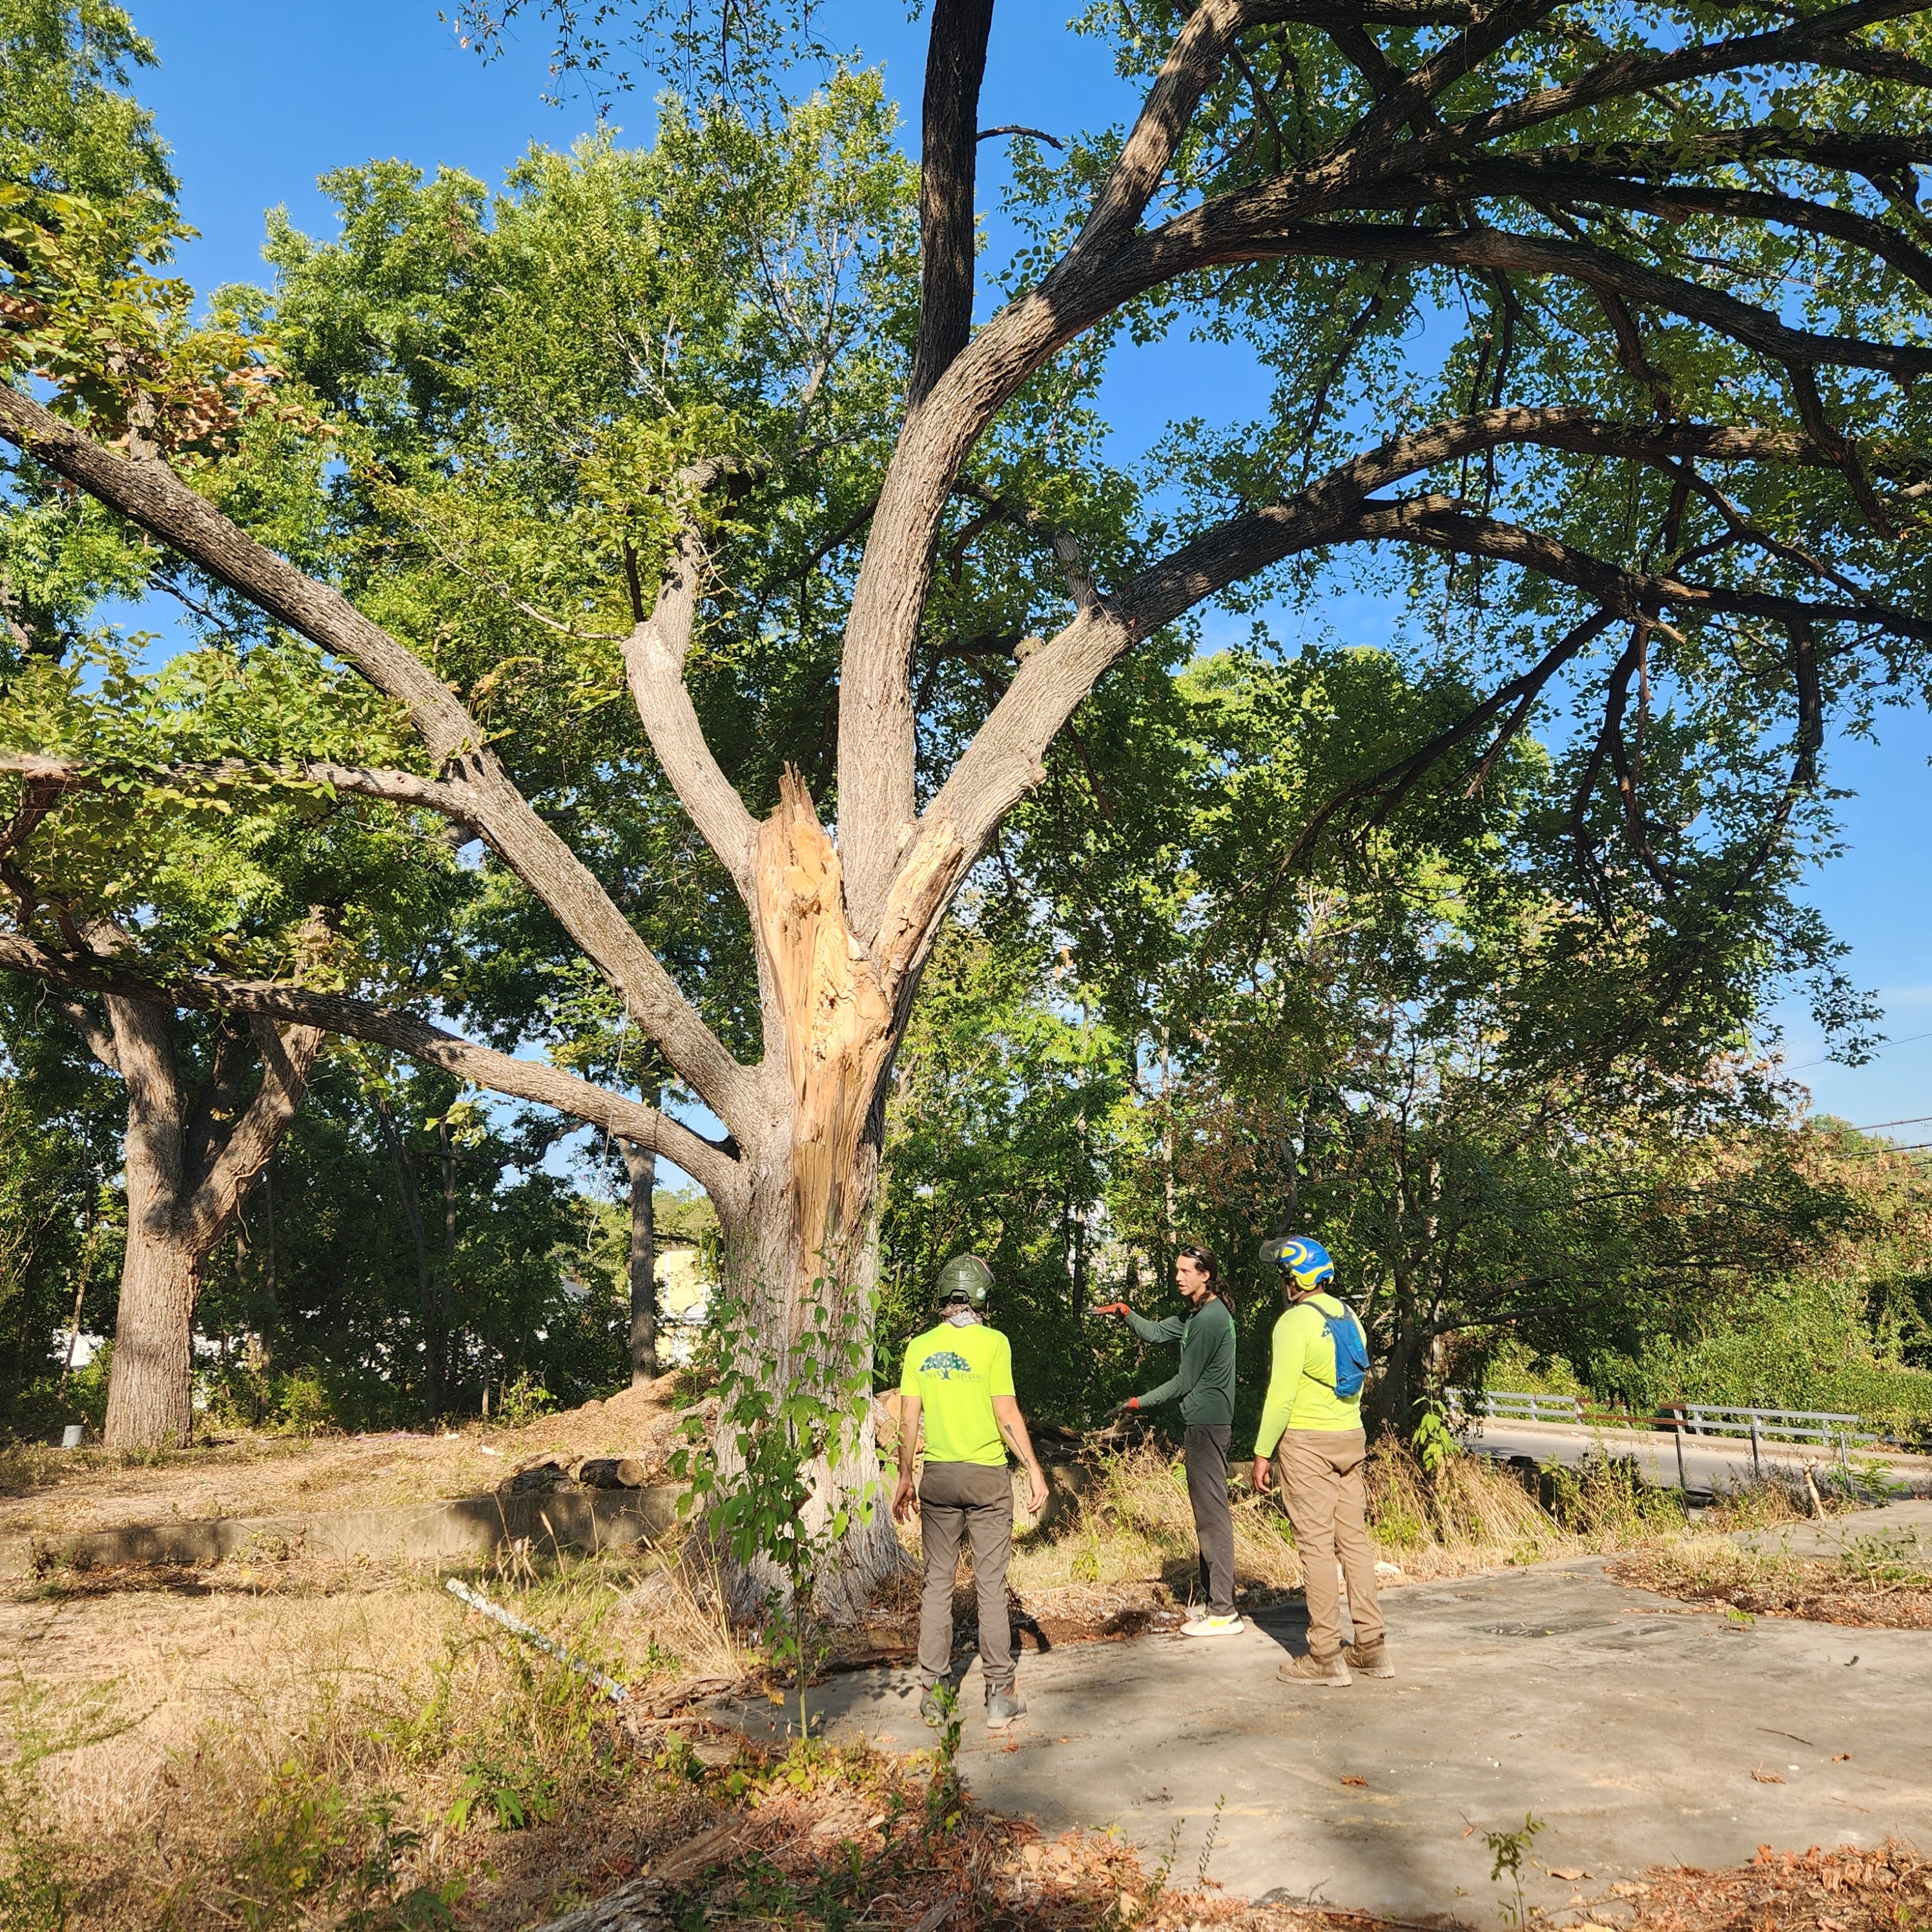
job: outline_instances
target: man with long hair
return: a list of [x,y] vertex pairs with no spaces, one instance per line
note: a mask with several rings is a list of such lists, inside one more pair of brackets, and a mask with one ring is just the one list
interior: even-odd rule
[[1123,1412],[1144,1411],[1178,1399],[1186,1432],[1184,1456],[1190,1502],[1197,1533],[1204,1604],[1182,1628],[1189,1637],[1238,1635],[1245,1626],[1235,1608],[1233,1527],[1227,1477],[1236,1374],[1236,1335],[1231,1300],[1210,1250],[1190,1245],[1178,1251],[1175,1283],[1190,1306],[1190,1313],[1154,1322],[1138,1316],[1124,1302],[1113,1303],[1096,1312],[1123,1316],[1143,1340],[1154,1343],[1181,1342],[1179,1370],[1169,1381],[1121,1406]]

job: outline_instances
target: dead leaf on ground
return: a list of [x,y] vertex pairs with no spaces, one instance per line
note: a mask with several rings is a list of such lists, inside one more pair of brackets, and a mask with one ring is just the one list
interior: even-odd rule
[[1546,1868],[1550,1875],[1567,1882],[1575,1882],[1592,1876],[1588,1871],[1579,1868]]
[[1751,1774],[1754,1781],[1765,1784],[1784,1784],[1786,1781],[1782,1775],[1766,1771],[1761,1767],[1754,1767]]
[[1366,1787],[1367,1781],[1365,1778],[1354,1775],[1344,1775],[1340,1780],[1342,1785],[1348,1786]]
[[1852,1754],[1847,1752],[1834,1754],[1832,1760],[1834,1763],[1852,1761]]

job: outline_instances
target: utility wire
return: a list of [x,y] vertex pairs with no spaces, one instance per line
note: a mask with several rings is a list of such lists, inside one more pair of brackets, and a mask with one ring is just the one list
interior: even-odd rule
[[[1932,1030],[1898,1040],[1888,1040],[1880,1043],[1885,1047],[1898,1046],[1932,1038]],[[1828,1055],[1808,1063],[1801,1063],[1794,1066],[1787,1066],[1783,1070],[1788,1072],[1798,1071],[1829,1064],[1832,1057]]]

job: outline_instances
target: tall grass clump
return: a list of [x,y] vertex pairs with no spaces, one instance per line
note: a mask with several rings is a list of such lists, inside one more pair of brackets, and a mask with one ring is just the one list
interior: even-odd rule
[[[1418,1578],[1611,1547],[1683,1528],[1685,1511],[1674,1493],[1645,1488],[1629,1466],[1595,1458],[1582,1469],[1532,1471],[1528,1481],[1516,1470],[1474,1454],[1450,1453],[1429,1470],[1407,1445],[1385,1437],[1371,1450],[1366,1474],[1370,1529],[1386,1558]],[[1020,1589],[1122,1584],[1160,1577],[1183,1591],[1196,1570],[1197,1546],[1183,1466],[1177,1456],[1152,1444],[1132,1448],[1099,1464],[1076,1508],[1019,1538],[1012,1576]],[[1238,1492],[1234,1510],[1236,1578],[1244,1588],[1292,1589],[1304,1580],[1291,1529],[1277,1496]]]

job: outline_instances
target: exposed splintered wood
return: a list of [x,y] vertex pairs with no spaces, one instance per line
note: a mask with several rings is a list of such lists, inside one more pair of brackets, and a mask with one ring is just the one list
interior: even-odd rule
[[848,1248],[870,1210],[870,1187],[860,1166],[866,1121],[890,1061],[894,1040],[892,1003],[871,957],[854,938],[848,922],[839,854],[818,819],[803,778],[788,766],[781,782],[779,806],[760,828],[757,866],[760,932],[784,1026],[792,1107],[792,1214],[795,1252],[802,1269],[835,1268],[842,1279],[851,1258]]

